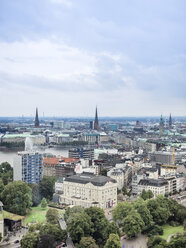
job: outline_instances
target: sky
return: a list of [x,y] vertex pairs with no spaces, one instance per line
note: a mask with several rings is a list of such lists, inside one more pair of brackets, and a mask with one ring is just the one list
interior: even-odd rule
[[163,115],[168,116],[171,112],[173,116],[186,116],[186,0],[180,0],[88,0],[0,0],[0,116],[30,116],[35,114],[35,108],[38,107],[40,115],[51,116],[94,116],[96,105],[98,106],[98,116],[158,116]]

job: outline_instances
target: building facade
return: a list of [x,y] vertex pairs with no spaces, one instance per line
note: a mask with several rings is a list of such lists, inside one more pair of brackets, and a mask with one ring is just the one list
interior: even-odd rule
[[29,184],[34,183],[38,183],[42,180],[43,172],[43,155],[37,152],[29,152],[25,151],[23,152],[18,152],[18,153],[14,160],[13,172],[13,176],[15,181],[23,181]]
[[90,173],[82,173],[82,174],[71,176],[66,178],[63,183],[63,194],[60,195],[60,203],[76,206],[88,207],[95,206],[102,208],[102,209],[111,208],[117,205],[117,182],[114,180],[108,177],[102,176],[96,176]]

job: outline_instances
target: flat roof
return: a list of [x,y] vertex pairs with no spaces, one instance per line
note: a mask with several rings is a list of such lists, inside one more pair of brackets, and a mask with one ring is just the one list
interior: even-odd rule
[[3,213],[4,219],[7,219],[15,221],[21,220],[25,217],[24,216],[16,215],[18,214],[11,213],[7,211],[3,210]]

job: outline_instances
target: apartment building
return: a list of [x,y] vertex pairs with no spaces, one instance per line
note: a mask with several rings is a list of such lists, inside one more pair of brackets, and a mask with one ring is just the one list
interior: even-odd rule
[[43,160],[43,175],[45,176],[60,177],[64,177],[67,175],[73,175],[74,173],[75,167],[76,165],[79,161],[79,159],[70,158],[60,157],[59,158],[55,157],[53,158],[45,157]]
[[164,195],[169,193],[168,184],[167,180],[163,179],[141,179],[138,184],[138,195],[140,195],[144,189],[146,191],[151,190],[155,197],[161,194]]
[[14,159],[13,172],[13,177],[15,181],[19,181],[17,180],[23,181],[29,184],[34,183],[38,183],[41,181],[43,174],[43,157],[41,153],[30,151],[25,151],[21,152],[18,152],[18,153]]

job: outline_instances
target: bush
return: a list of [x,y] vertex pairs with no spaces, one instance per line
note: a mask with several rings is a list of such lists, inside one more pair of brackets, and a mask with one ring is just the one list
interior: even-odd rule
[[181,224],[178,222],[174,221],[170,221],[170,223],[169,224],[174,227],[179,226]]
[[154,225],[154,226],[150,228],[147,232],[148,237],[154,236],[157,235],[163,235],[163,230],[162,226]]

